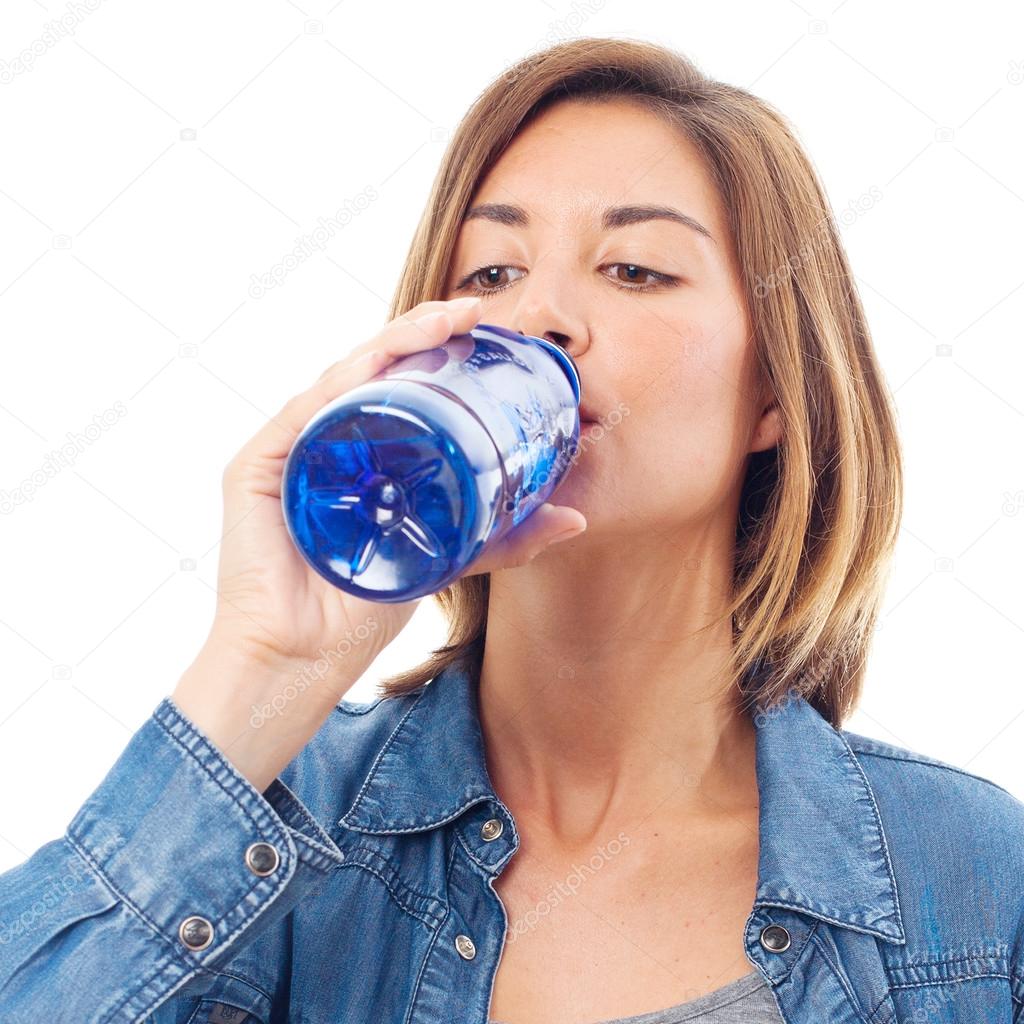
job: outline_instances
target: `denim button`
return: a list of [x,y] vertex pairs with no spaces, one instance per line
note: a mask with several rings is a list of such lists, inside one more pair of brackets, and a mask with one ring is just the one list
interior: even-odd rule
[[272,874],[279,867],[280,859],[276,848],[264,842],[257,842],[249,846],[245,854],[245,862],[252,872],[260,877]]
[[503,824],[501,819],[493,818],[486,821],[481,828],[481,836],[486,841],[492,841],[498,838],[502,834],[503,828]]
[[199,916],[190,916],[181,923],[179,930],[179,937],[183,944],[191,950],[196,951],[202,950],[211,944],[213,936],[213,925],[206,919]]
[[791,943],[789,932],[784,926],[772,924],[762,929],[759,937],[761,945],[769,952],[780,953],[788,949]]
[[463,934],[458,934],[455,939],[455,945],[457,950],[462,957],[467,960],[473,959],[476,952],[475,945],[469,937]]

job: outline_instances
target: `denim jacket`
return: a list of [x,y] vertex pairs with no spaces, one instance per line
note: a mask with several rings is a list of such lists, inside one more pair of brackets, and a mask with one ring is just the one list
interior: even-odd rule
[[[414,693],[362,703],[342,700],[305,748],[261,795],[168,698],[162,699],[59,838],[0,876],[0,1020],[5,1024],[186,1024],[484,1024],[509,920],[492,884],[520,846],[514,819],[492,788],[485,763],[474,675],[451,666]],[[796,692],[755,717],[760,846],[756,897],[743,934],[747,958],[766,980],[787,1024],[1024,1023],[1024,805],[995,783],[925,756],[832,726]]]

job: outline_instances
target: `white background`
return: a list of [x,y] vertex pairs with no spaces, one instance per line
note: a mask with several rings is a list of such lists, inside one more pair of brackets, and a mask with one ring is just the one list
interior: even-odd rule
[[[679,48],[713,76],[756,91],[790,118],[821,175],[840,222],[882,363],[898,404],[908,469],[905,523],[863,704],[845,726],[945,760],[996,781],[1024,799],[1022,651],[1024,636],[1024,401],[1021,128],[1024,112],[1024,38],[1020,5],[980,1],[961,7],[865,0],[696,4],[534,0],[505,4],[382,5],[330,0],[72,4],[7,0],[0,9],[0,453],[0,491],[13,491],[43,466],[47,454],[111,409],[125,410],[29,501],[0,516],[0,870],[18,863],[62,829],[202,644],[214,605],[222,467],[286,399],[379,328],[448,135],[489,79],[528,53],[575,35],[638,37]],[[445,638],[434,602],[424,601],[410,626],[348,696],[370,700],[377,677],[415,662]],[[249,287],[340,208],[357,211],[326,245],[257,299]],[[42,45],[48,23],[65,16],[74,32]],[[32,69],[13,71],[15,59],[36,44]]]

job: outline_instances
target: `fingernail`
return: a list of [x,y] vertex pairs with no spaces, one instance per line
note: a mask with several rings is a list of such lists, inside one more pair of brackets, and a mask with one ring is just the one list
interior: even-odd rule
[[458,309],[467,308],[480,302],[480,298],[476,296],[472,296],[451,300],[449,300],[448,306]]

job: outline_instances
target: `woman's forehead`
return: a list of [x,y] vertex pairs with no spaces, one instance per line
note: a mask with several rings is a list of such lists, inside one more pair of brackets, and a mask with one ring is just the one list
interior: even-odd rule
[[719,197],[699,150],[680,131],[638,106],[617,101],[594,105],[565,102],[522,129],[480,183],[470,208],[499,205],[520,208],[534,221],[577,225],[578,229],[602,227],[608,210],[618,206],[665,206],[705,226],[709,234],[718,238],[723,223]]

